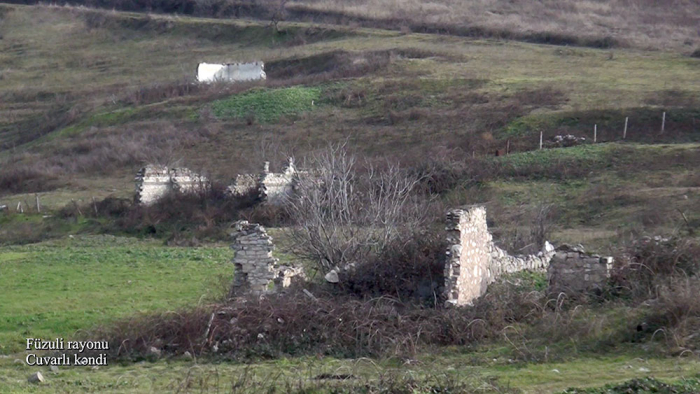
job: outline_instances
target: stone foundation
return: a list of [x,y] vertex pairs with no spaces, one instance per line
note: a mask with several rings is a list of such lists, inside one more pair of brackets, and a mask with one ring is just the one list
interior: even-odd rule
[[233,243],[231,247],[235,252],[235,256],[232,262],[234,266],[234,273],[233,292],[237,294],[244,292],[260,295],[269,292],[274,292],[289,286],[295,278],[304,278],[302,268],[280,265],[278,260],[272,256],[274,245],[270,236],[266,232],[263,226],[245,221],[240,221],[235,224],[235,231],[232,235]]

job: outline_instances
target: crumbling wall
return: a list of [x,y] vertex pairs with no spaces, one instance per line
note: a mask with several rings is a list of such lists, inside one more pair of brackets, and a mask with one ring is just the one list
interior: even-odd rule
[[543,249],[536,255],[513,256],[497,246],[492,242],[490,246],[491,256],[492,260],[490,265],[493,276],[496,278],[502,275],[525,270],[538,271],[546,271],[554,254],[555,249],[549,242],[545,242]]
[[234,278],[233,287],[234,293],[247,292],[258,294],[274,291],[290,286],[294,278],[303,278],[303,270],[299,267],[295,267],[279,264],[278,260],[271,255],[274,248],[273,239],[267,233],[263,226],[245,221],[240,221],[235,224],[235,231],[232,235],[233,243],[231,247],[235,252],[235,256],[233,260],[234,268]]
[[229,187],[229,191],[235,195],[243,195],[254,190],[264,199],[269,203],[276,204],[283,202],[285,198],[293,194],[300,175],[304,175],[305,173],[297,171],[292,158],[289,158],[288,164],[282,173],[273,173],[269,171],[269,162],[265,162],[262,173],[258,175],[250,174],[246,174],[238,175],[233,184]]
[[207,181],[206,177],[195,173],[186,168],[168,168],[167,166],[153,165],[147,165],[138,172],[135,179],[136,187],[136,201],[143,204],[148,205],[153,203],[166,194],[171,191],[188,192],[195,192],[202,189]]
[[494,244],[486,222],[486,209],[481,206],[474,206],[465,210],[459,209],[449,211],[447,215],[447,224],[446,228],[448,245],[447,258],[444,275],[445,279],[444,294],[448,303],[455,305],[467,305],[485,293],[488,286],[503,274],[526,270],[546,270],[550,260],[554,254],[554,248],[548,242],[538,255],[520,256],[512,256]]
[[563,293],[573,295],[580,294],[591,291],[602,289],[605,285],[609,278],[613,263],[613,257],[603,257],[596,255],[587,254],[582,248],[573,248],[566,246],[561,246],[557,251],[550,263],[547,272],[550,293]]
[[196,76],[198,82],[230,82],[266,79],[266,74],[264,70],[264,63],[260,61],[249,63],[216,64],[202,63],[198,65]]
[[266,163],[261,179],[261,184],[264,196],[265,196],[268,202],[275,203],[280,202],[293,194],[297,176],[298,175],[292,158],[290,158],[287,166],[282,173],[270,173],[269,170],[268,163]]

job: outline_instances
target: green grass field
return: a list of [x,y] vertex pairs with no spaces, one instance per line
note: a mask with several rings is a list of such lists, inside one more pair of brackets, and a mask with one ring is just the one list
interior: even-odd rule
[[9,246],[0,248],[0,285],[4,290],[0,296],[2,315],[0,322],[0,353],[11,354],[24,349],[26,337],[47,338],[74,337],[77,331],[91,328],[99,324],[106,324],[115,319],[156,310],[165,311],[209,301],[221,296],[226,289],[220,280],[232,275],[230,250],[224,246],[211,246],[200,248],[175,248],[162,246],[156,242],[109,236],[79,236],[37,244],[24,246]]

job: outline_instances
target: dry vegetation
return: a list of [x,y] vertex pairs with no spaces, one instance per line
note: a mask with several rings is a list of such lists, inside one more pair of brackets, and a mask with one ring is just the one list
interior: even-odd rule
[[[364,356],[409,358],[422,351],[438,346],[457,345],[472,348],[488,344],[505,344],[514,359],[531,362],[561,361],[585,354],[603,353],[642,342],[661,354],[693,354],[700,344],[695,334],[700,327],[699,305],[696,293],[700,284],[693,273],[698,272],[697,245],[681,245],[677,239],[661,245],[640,241],[621,255],[616,275],[602,293],[572,299],[563,294],[547,294],[541,276],[517,275],[500,281],[472,306],[454,309],[415,306],[416,298],[396,299],[381,275],[363,283],[379,292],[354,293],[351,288],[342,289],[306,284],[317,297],[312,299],[298,287],[282,295],[259,298],[236,298],[214,305],[173,313],[135,317],[91,335],[110,337],[114,356],[135,359],[146,357],[151,346],[162,348],[172,354],[190,353],[239,360],[309,354],[356,358]],[[430,264],[431,259],[426,259],[420,264]]]
[[[700,6],[692,0],[677,0],[670,2],[647,0],[573,1],[535,0],[514,2],[503,0],[485,0],[465,2],[450,0],[439,0],[427,2],[417,0],[385,1],[357,0],[351,2],[334,0],[290,1],[266,0],[255,2],[224,0],[183,2],[175,1],[152,2],[117,1],[98,2],[91,0],[81,0],[79,4],[95,7],[113,8],[128,11],[142,11],[216,17],[248,17],[271,20],[277,29],[278,21],[297,20],[356,25],[413,32],[445,33],[455,35],[512,39],[553,44],[588,46],[603,48],[626,46],[659,49],[670,49],[690,53],[700,45],[700,34],[697,27],[700,23]],[[19,0],[20,3],[34,4],[32,0]]]

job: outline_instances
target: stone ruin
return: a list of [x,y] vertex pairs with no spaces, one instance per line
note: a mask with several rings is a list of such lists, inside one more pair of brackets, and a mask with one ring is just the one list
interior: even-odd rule
[[235,252],[235,256],[232,262],[234,266],[233,294],[239,294],[243,291],[258,295],[278,291],[291,285],[293,280],[303,278],[304,274],[302,268],[280,264],[278,259],[272,256],[274,245],[271,238],[262,225],[240,221],[235,223],[235,231],[232,235],[233,241],[231,247]]
[[448,304],[455,305],[468,305],[486,292],[488,285],[494,282],[501,275],[524,270],[543,271],[547,269],[549,262],[554,255],[554,248],[549,243],[545,243],[544,250],[537,255],[523,256],[512,256],[494,244],[490,233],[487,227],[485,207],[479,206],[474,206],[465,210],[459,209],[449,211],[447,215],[447,224],[446,228],[448,245],[444,276],[444,295]]
[[301,176],[307,174],[296,170],[294,163],[293,158],[289,158],[287,167],[280,173],[272,173],[269,169],[269,162],[264,163],[263,171],[259,174],[246,174],[238,175],[229,189],[232,194],[238,196],[253,192],[257,194],[268,202],[274,204],[281,204],[285,199],[293,194]]
[[573,248],[567,245],[563,245],[555,249],[548,241],[537,255],[512,256],[497,246],[493,241],[486,224],[486,209],[480,205],[466,208],[448,211],[446,227],[448,246],[444,277],[445,277],[444,294],[448,304],[455,305],[468,305],[486,292],[487,287],[502,275],[525,270],[540,272],[547,272],[550,293],[564,293],[573,295],[600,289],[606,284],[612,270],[613,258],[596,255],[586,254],[582,247]]
[[[203,189],[208,183],[207,178],[186,168],[169,168],[165,166],[149,164],[138,172],[135,179],[136,187],[135,200],[139,203],[147,205],[151,204],[171,191],[188,192],[195,192]],[[305,171],[297,171],[293,159],[289,158],[287,167],[280,173],[273,173],[269,171],[269,162],[264,163],[263,171],[259,174],[239,174],[228,188],[229,193],[235,196],[241,196],[252,192],[267,202],[274,204],[282,204],[288,196],[293,195],[301,178],[309,174]]]
[[571,247],[567,245],[561,245],[557,250],[550,263],[547,273],[549,285],[548,291],[553,294],[563,293],[571,295],[580,294],[592,291],[599,291],[603,288],[610,277],[610,273],[613,267],[613,258],[596,255],[586,254],[582,247]]
[[207,178],[199,174],[193,172],[186,168],[168,168],[167,166],[153,165],[147,165],[138,172],[135,179],[136,187],[136,192],[135,199],[137,203],[148,205],[153,203],[168,193],[173,191],[180,192],[196,192],[203,189],[207,182]]
[[243,81],[262,80],[266,79],[266,74],[264,70],[264,63],[261,61],[255,61],[257,62],[245,63],[212,64],[206,63],[200,63],[197,68],[196,75],[197,81],[201,83],[222,82],[234,82]]
[[[537,255],[512,256],[494,243],[486,222],[486,209],[482,206],[473,206],[468,208],[451,210],[447,215],[447,260],[445,264],[443,292],[447,305],[461,306],[470,304],[485,293],[489,285],[502,275],[526,270],[538,272],[547,272],[550,293],[578,294],[601,288],[609,278],[613,262],[612,258],[586,254],[581,247],[575,249],[565,245],[555,249],[548,241]],[[235,252],[233,294],[243,291],[258,295],[279,291],[289,286],[294,279],[305,279],[302,268],[281,264],[272,254],[274,247],[272,239],[261,225],[240,221],[235,224],[232,248]],[[334,270],[326,275],[325,279],[332,283],[339,283],[338,273]]]

